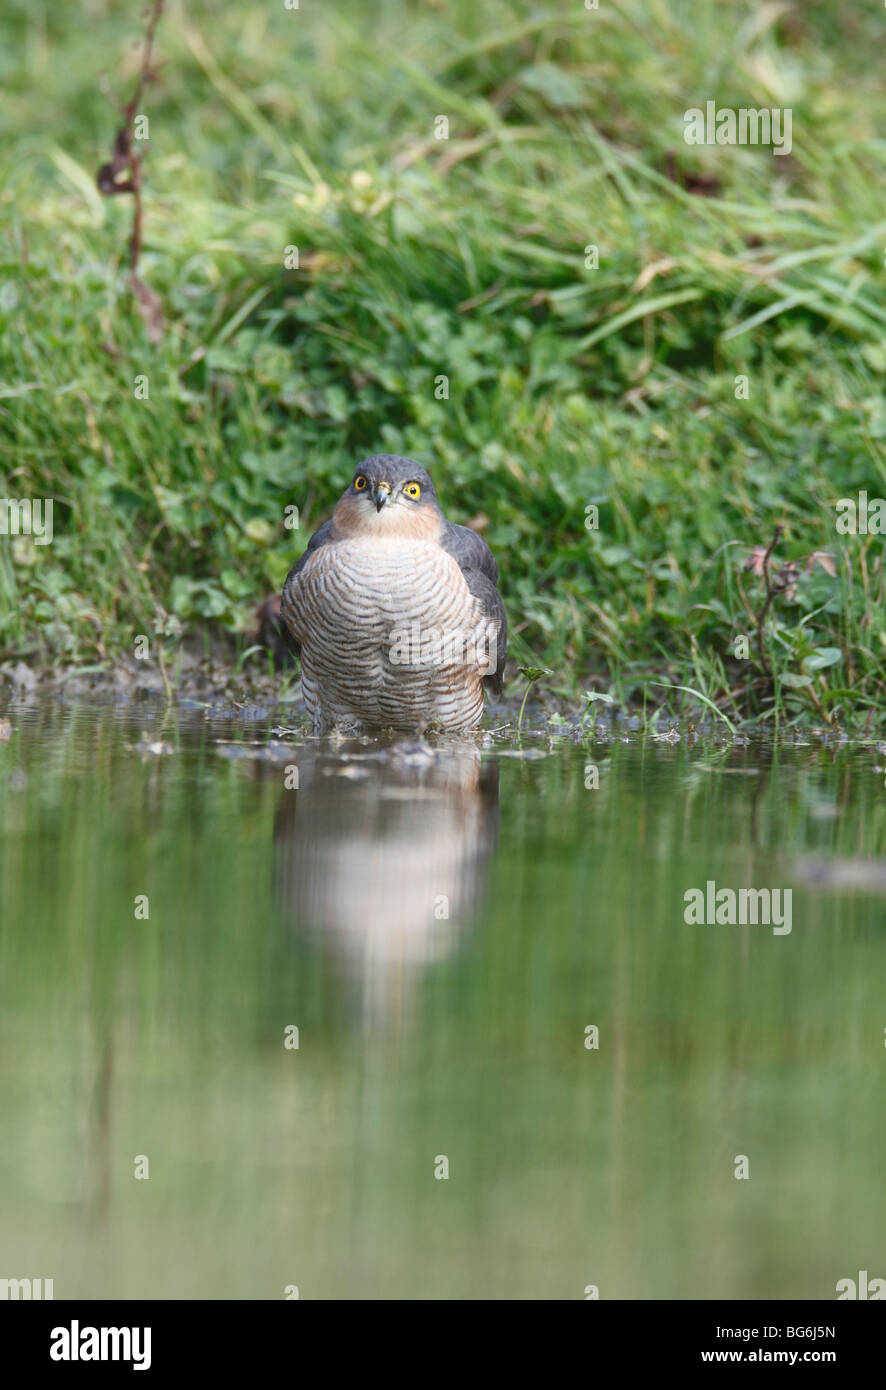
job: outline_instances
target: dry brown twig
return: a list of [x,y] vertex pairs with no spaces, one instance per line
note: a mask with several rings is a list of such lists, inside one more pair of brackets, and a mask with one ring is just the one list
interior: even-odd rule
[[143,171],[142,167],[143,153],[133,141],[133,124],[146,86],[157,77],[152,65],[152,54],[156,28],[163,10],[164,0],[154,0],[148,15],[136,88],[130,101],[120,109],[122,122],[115,135],[111,160],[99,169],[96,179],[98,190],[106,196],[130,193],[133,197],[134,206],[132,230],[129,243],[130,283],[151,342],[156,342],[160,339],[162,320],[160,299],[139,277],[138,268],[142,247],[143,217],[142,191]]
[[[765,602],[756,618],[757,630],[757,642],[761,667],[770,679],[772,674],[765,650],[765,622],[775,598],[780,594],[790,601],[796,596],[798,579],[804,571],[808,572],[818,566],[832,577],[836,578],[836,565],[833,557],[829,552],[815,551],[803,559],[789,560],[771,569],[772,555],[784,529],[780,523],[775,529],[772,539],[767,547],[761,545],[753,548],[743,568],[765,579]],[[742,592],[742,599],[747,610],[747,604]]]

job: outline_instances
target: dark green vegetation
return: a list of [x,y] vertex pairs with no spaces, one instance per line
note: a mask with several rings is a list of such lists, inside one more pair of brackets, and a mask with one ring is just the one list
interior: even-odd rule
[[[392,816],[366,816],[364,781],[323,777],[340,788],[339,821],[321,818],[305,766],[316,744],[295,739],[301,789],[286,790],[283,766],[218,754],[267,752],[270,719],[244,724],[194,712],[149,717],[50,702],[7,709],[16,731],[0,752],[0,1099],[4,1121],[0,1215],[5,1273],[54,1277],[56,1297],[278,1298],[294,1283],[304,1298],[582,1298],[589,1283],[605,1298],[835,1298],[837,1279],[884,1275],[883,906],[886,808],[875,750],[847,745],[725,746],[559,739],[548,757],[521,761],[506,742],[499,763],[499,848],[482,865],[488,895],[476,920],[428,924],[427,898],[401,941],[397,913],[375,913],[378,891],[394,893],[415,861],[428,869],[428,893],[453,892],[453,834],[434,833],[433,799],[399,802],[411,849],[405,854]],[[379,832],[364,841],[365,858],[391,875],[363,873],[353,900],[350,941],[336,928],[312,937],[286,886],[326,864],[322,845],[351,868],[362,848],[345,834],[349,809]],[[686,925],[683,893],[707,881],[792,889],[792,932],[777,937],[765,926]],[[134,1179],[135,1156],[148,1156],[150,1181]],[[736,1154],[749,1157],[750,1180],[735,1180]],[[151,740],[168,742],[170,755],[134,751]],[[438,1154],[449,1156],[449,1181],[434,1180]],[[480,830],[466,792],[462,824]],[[299,1027],[299,1050],[283,1047],[289,1025]],[[599,788],[586,790],[588,761],[599,770]],[[134,915],[138,896],[149,897],[149,918]],[[584,1047],[587,1027],[599,1029],[598,1049]]]
[[[380,450],[411,454],[430,467],[452,518],[487,517],[522,664],[550,667],[549,686],[575,695],[590,682],[622,699],[662,699],[660,682],[693,687],[735,719],[774,712],[878,725],[886,706],[882,538],[835,534],[836,498],[886,494],[884,120],[882,4],[727,7],[716,3],[526,4],[505,0],[319,5],[171,5],[158,29],[159,77],[142,102],[150,121],[141,276],[163,302],[163,335],[153,346],[126,283],[131,200],[99,197],[93,176],[109,153],[116,113],[100,91],[103,74],[122,103],[133,89],[138,18],[131,5],[8,0],[0,24],[1,134],[6,152],[0,183],[0,495],[55,498],[56,541],[48,548],[0,538],[0,654],[70,662],[112,659],[145,632],[174,647],[179,629],[221,625],[245,647],[255,601],[275,590],[361,455]],[[682,112],[711,98],[724,107],[791,107],[793,151],[686,146]],[[783,526],[773,565],[830,553],[766,606],[765,576],[742,567]],[[284,529],[284,508],[300,507],[301,531]],[[433,138],[437,116],[449,116],[450,139]],[[599,507],[599,531],[585,529],[586,507]],[[299,270],[283,269],[289,246],[299,247]],[[586,246],[599,247],[599,269],[585,268]],[[748,659],[732,659],[739,636],[749,637]],[[149,400],[135,399],[138,376],[148,376]],[[438,376],[449,377],[449,399],[435,399]],[[736,398],[736,376],[748,377],[748,399]]]

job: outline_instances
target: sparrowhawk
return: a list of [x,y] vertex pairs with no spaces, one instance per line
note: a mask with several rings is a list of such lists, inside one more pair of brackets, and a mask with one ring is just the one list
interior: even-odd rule
[[351,483],[287,577],[282,594],[281,619],[301,659],[303,696],[316,732],[386,728],[420,731],[434,727],[452,731],[476,726],[483,712],[483,687],[501,693],[507,641],[506,614],[497,586],[499,569],[487,544],[477,533],[444,517],[429,473],[413,461],[394,455],[373,455],[358,466]]
[[358,1016],[368,1031],[404,1026],[421,996],[419,985],[424,969],[453,955],[475,924],[488,882],[489,865],[497,840],[499,818],[498,763],[494,757],[483,758],[474,737],[451,735],[429,746],[424,740],[395,735],[393,741],[337,740],[333,748],[318,740],[307,740],[298,750],[298,791],[281,788],[274,826],[275,891],[279,905],[295,931],[333,959],[346,985],[348,1011]]

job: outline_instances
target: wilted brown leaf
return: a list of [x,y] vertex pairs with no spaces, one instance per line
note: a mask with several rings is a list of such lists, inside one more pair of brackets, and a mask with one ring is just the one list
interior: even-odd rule
[[837,578],[836,562],[834,556],[827,552],[821,552],[815,551],[807,558],[806,565],[807,572],[811,570],[817,565],[831,577]]
[[751,571],[757,575],[762,575],[764,571],[764,563],[768,552],[766,547],[762,546],[756,546],[751,551],[743,567],[745,571]]

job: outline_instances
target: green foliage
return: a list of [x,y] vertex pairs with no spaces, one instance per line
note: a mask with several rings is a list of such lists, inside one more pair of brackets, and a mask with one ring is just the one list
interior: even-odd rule
[[[0,418],[5,495],[55,498],[56,541],[42,550],[0,538],[0,650],[83,660],[127,647],[160,614],[246,633],[256,601],[275,590],[365,453],[409,453],[431,468],[450,517],[487,517],[521,662],[554,668],[579,701],[583,677],[597,677],[628,699],[661,675],[728,709],[844,718],[884,707],[882,539],[834,533],[835,499],[886,490],[882,140],[882,6],[757,8],[732,18],[717,4],[633,3],[587,11],[579,4],[396,4],[168,9],[158,31],[159,78],[144,95],[152,139],[145,161],[145,245],[140,274],[163,301],[164,336],[151,346],[127,284],[128,198],[101,199],[93,175],[111,145],[115,115],[99,91],[103,73],[126,100],[137,63],[135,13],[93,0],[87,25],[79,8],[11,3],[0,22],[4,139],[12,153],[0,178]],[[712,97],[722,106],[791,107],[794,152],[684,144],[683,111]],[[783,525],[777,562],[829,551],[837,572],[810,571],[769,606],[760,656],[755,625],[766,599],[763,577],[741,567]],[[746,662],[730,655],[740,634],[752,638]],[[300,508],[301,530],[285,529],[288,505]],[[437,115],[449,117],[449,140],[434,139]],[[148,376],[149,400],[135,399],[135,377]]]

